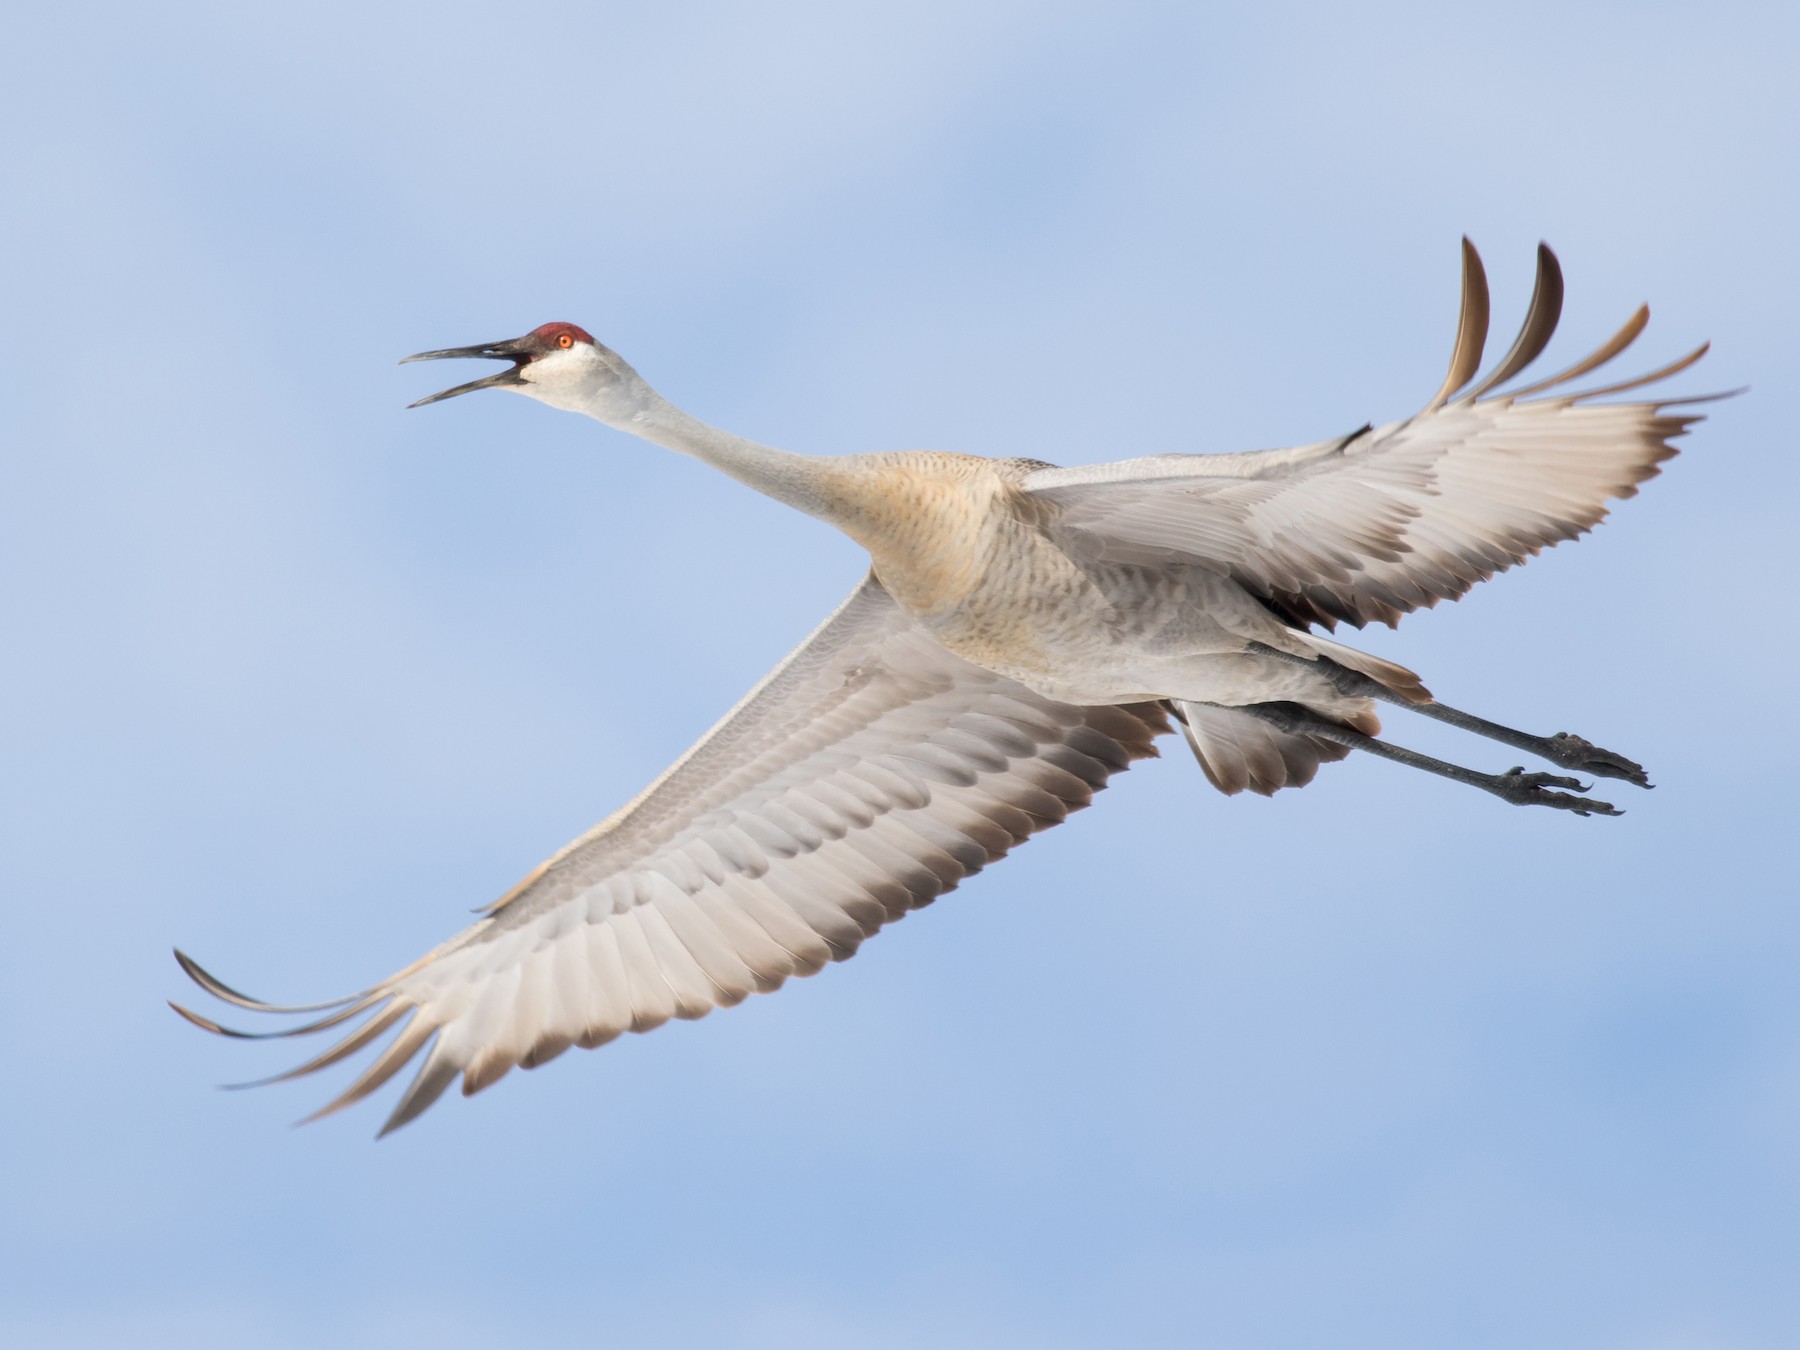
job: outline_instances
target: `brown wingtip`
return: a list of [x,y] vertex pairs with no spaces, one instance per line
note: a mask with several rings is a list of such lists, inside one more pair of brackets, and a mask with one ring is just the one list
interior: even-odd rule
[[181,949],[175,947],[173,954],[184,973],[196,984],[208,993],[223,1001],[252,1010],[265,1010],[273,1006],[261,1001],[240,993],[214,977]]
[[356,1000],[360,994],[320,1003],[289,1005],[274,1004],[245,995],[220,981],[179,948],[175,948],[173,954],[178,963],[191,980],[208,993],[224,1002],[253,1011],[281,1013],[296,1013],[325,1011],[341,1007]]
[[171,1000],[166,1000],[168,1006],[181,1017],[201,1029],[216,1035],[239,1038],[246,1034],[226,1027],[191,1010]]
[[1558,259],[1547,243],[1540,241],[1537,252],[1537,264],[1533,290],[1526,317],[1514,342],[1493,372],[1460,397],[1459,402],[1472,402],[1519,374],[1540,356],[1554,334],[1560,319],[1565,293],[1564,277]]
[[340,1095],[298,1123],[305,1124],[325,1118],[358,1102],[385,1084],[405,1063],[409,1062],[438,1031],[437,1025],[415,1018],[406,1023],[395,1038],[384,1049]]
[[1631,391],[1661,381],[1685,370],[1703,358],[1710,350],[1710,342],[1704,342],[1694,350],[1664,366],[1638,377],[1595,389],[1582,391],[1570,397],[1573,402]]
[[1489,322],[1489,291],[1483,263],[1472,241],[1465,235],[1462,239],[1462,294],[1456,339],[1445,381],[1427,405],[1427,411],[1437,409],[1473,378],[1480,364]]
[[1610,339],[1588,356],[1551,376],[1511,392],[1507,397],[1515,400],[1546,391],[1578,378],[1612,360],[1632,344],[1643,331],[1649,322],[1650,310],[1647,304],[1641,306]]
[[373,1016],[348,1036],[311,1059],[286,1071],[261,1079],[224,1085],[233,1090],[256,1088],[294,1080],[335,1064],[355,1053],[377,1037],[409,1010],[403,1005],[392,1005]]

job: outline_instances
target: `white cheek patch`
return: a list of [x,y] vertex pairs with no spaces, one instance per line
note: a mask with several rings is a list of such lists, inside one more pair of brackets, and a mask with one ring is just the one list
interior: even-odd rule
[[629,365],[605,348],[579,343],[569,349],[554,350],[521,368],[516,390],[553,407],[589,415],[614,426],[627,424],[655,395]]
[[520,369],[521,392],[535,393],[540,396],[553,397],[559,392],[573,389],[583,381],[585,363],[572,351],[557,350],[528,363]]

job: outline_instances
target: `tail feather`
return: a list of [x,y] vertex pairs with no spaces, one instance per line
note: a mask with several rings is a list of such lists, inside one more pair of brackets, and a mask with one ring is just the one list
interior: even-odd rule
[[1304,733],[1290,734],[1236,708],[1174,700],[1170,702],[1206,777],[1221,792],[1231,796],[1246,789],[1267,796],[1284,787],[1301,787],[1312,781],[1320,764],[1344,759],[1350,748]]

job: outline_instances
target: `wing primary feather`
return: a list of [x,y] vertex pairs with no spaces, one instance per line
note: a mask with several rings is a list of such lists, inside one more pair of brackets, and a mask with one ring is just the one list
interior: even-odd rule
[[247,1040],[282,1039],[315,1033],[343,1023],[371,1007],[378,999],[379,995],[367,995],[324,1018],[298,1026],[266,1032],[249,1032],[225,1026],[190,1010],[172,1000],[168,1001],[169,1006],[186,1020],[202,1029],[224,1037]]
[[249,1033],[225,1026],[194,1012],[172,1000],[165,1000],[168,1006],[180,1016],[196,1027],[213,1034],[236,1039],[251,1039],[260,1038],[258,1033]]
[[1540,356],[1552,337],[1559,321],[1564,297],[1564,280],[1558,260],[1547,244],[1539,242],[1536,279],[1527,314],[1517,338],[1496,369],[1477,385],[1459,398],[1458,402],[1472,402],[1521,372]]
[[1550,389],[1578,378],[1607,363],[1624,351],[1635,341],[1647,325],[1650,315],[1648,305],[1639,308],[1611,338],[1588,356],[1571,366],[1545,379],[1511,392],[1508,397],[1515,401]]
[[[1744,385],[1735,388],[1702,395],[1694,395],[1658,400],[1656,406],[1659,410],[1721,401],[1741,396],[1749,392],[1752,386]],[[1703,415],[1696,414],[1691,416],[1663,419],[1679,423],[1680,430],[1670,434],[1682,434],[1688,426],[1703,419]]]
[[1690,367],[1706,355],[1710,348],[1710,342],[1706,342],[1681,358],[1651,372],[1633,379],[1574,394],[1570,398],[1572,403],[1629,391],[1662,381]]
[[378,1133],[377,1138],[383,1137],[413,1120],[431,1106],[455,1080],[461,1068],[452,1058],[441,1054],[435,1047],[421,1065],[419,1071]]
[[1489,322],[1489,293],[1483,264],[1472,242],[1465,236],[1462,241],[1463,273],[1462,296],[1457,335],[1448,372],[1442,385],[1426,406],[1426,411],[1433,411],[1441,407],[1474,376],[1480,364]]
[[355,1001],[362,994],[355,994],[330,1001],[307,1004],[283,1005],[270,1003],[244,995],[221,982],[178,948],[172,952],[185,973],[204,990],[223,1001],[252,1011],[282,1013],[302,1013],[331,1010]]
[[302,1064],[279,1074],[262,1079],[224,1085],[229,1090],[241,1090],[293,1080],[329,1066],[356,1052],[388,1028],[406,1012],[411,1005],[396,1002],[379,1011],[351,1033],[320,1054]]
[[309,1124],[356,1103],[386,1083],[438,1030],[437,1025],[415,1016],[402,1029],[398,1035],[346,1090],[329,1103],[295,1124]]

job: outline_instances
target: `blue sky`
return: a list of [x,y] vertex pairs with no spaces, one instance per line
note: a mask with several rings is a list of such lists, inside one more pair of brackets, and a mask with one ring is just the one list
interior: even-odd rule
[[[1793,875],[1795,635],[1782,598],[1800,469],[1792,432],[1797,20],[1777,5],[1241,6],[914,4],[896,6],[40,6],[12,17],[4,55],[0,504],[0,812],[10,933],[0,956],[0,1343],[38,1347],[682,1345],[913,1347],[1782,1347],[1800,1337],[1800,930]],[[1577,730],[1645,761],[1659,785],[1618,821],[1509,810],[1478,793],[1358,758],[1273,801],[1218,798],[1177,745],[1075,819],[812,981],[447,1102],[378,1146],[379,1105],[290,1131],[332,1084],[213,1092],[292,1062],[282,1050],[205,1039],[161,1006],[188,989],[167,953],[178,942],[242,988],[276,999],[336,996],[406,963],[649,780],[815,623],[860,575],[855,546],[697,465],[515,398],[403,411],[444,372],[394,368],[403,353],[581,322],[691,412],[768,443],[819,454],[919,446],[1069,462],[1307,441],[1413,411],[1443,373],[1464,231],[1485,251],[1503,336],[1522,314],[1537,239],[1558,247],[1570,286],[1555,362],[1580,354],[1650,300],[1643,364],[1715,340],[1683,392],[1746,385],[1602,531],[1365,644],[1417,667],[1444,699],[1520,726]],[[1509,753],[1393,717],[1396,740],[1505,768]]]

